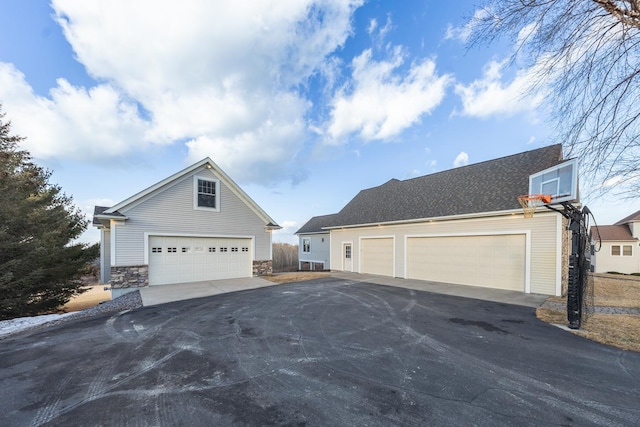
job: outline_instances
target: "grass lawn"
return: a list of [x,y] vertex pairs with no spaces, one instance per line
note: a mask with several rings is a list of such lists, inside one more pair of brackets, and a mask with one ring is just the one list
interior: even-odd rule
[[[592,314],[579,330],[571,330],[571,332],[595,341],[626,350],[630,350],[640,352],[640,315],[608,314]],[[601,306],[633,308],[640,308],[640,278],[633,276],[601,275],[594,275],[594,306]],[[559,311],[546,308],[538,308],[536,314],[539,319],[548,323],[567,325],[566,310]],[[549,301],[561,303],[566,307],[566,297],[551,297]]]

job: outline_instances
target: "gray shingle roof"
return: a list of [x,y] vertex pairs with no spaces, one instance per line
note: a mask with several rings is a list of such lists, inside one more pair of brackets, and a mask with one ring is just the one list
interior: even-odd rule
[[323,232],[328,232],[327,230],[323,230],[322,228],[332,226],[338,224],[334,222],[338,215],[334,214],[325,215],[313,217],[298,230],[295,234],[307,234]]
[[[96,226],[102,225],[101,224],[100,220],[95,216],[103,214],[109,207],[99,206],[94,206],[94,214],[93,218],[92,223],[95,227]],[[108,217],[120,217],[125,218],[125,216],[119,212],[117,211],[108,215],[110,216]]]
[[[336,214],[313,218],[297,232],[325,227],[370,224],[426,218],[431,218],[516,209],[521,208],[516,197],[529,192],[529,175],[540,171],[562,162],[562,148],[560,143],[538,149],[407,180],[401,181],[393,179],[380,186],[360,191],[341,211]],[[329,222],[320,226],[321,218],[326,218]]]
[[95,206],[94,209],[94,214],[92,223],[95,227],[96,226],[101,224],[99,220],[96,217],[96,215],[102,214],[108,207],[100,206]]

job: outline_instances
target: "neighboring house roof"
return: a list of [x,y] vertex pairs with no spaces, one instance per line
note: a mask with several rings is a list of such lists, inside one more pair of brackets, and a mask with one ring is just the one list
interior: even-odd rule
[[635,221],[640,221],[640,211],[638,211],[630,215],[615,223],[614,225],[622,225]]
[[560,143],[538,149],[407,180],[401,181],[393,179],[380,186],[360,191],[338,214],[325,216],[331,222],[319,227],[317,223],[322,217],[315,217],[302,227],[297,234],[310,230],[343,226],[372,224],[490,212],[520,209],[516,196],[529,193],[529,176],[533,174],[562,162],[562,148]]
[[190,173],[204,166],[212,170],[217,175],[224,180],[226,185],[233,193],[247,204],[265,223],[268,228],[275,229],[282,228],[264,211],[211,159],[208,157],[200,161],[147,188],[123,201],[113,206],[97,212],[101,207],[96,206],[94,214],[94,224],[99,225],[101,219],[127,219],[127,217],[118,211],[123,209],[163,189],[164,187]]
[[605,225],[603,226],[595,226],[591,227],[591,232],[593,239],[597,240],[608,241],[634,241],[638,239],[634,238],[628,226],[626,225]]

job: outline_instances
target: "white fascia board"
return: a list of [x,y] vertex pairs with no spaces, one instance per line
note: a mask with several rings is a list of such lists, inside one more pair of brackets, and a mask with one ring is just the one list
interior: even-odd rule
[[[439,222],[457,220],[494,217],[511,216],[522,215],[522,209],[515,209],[509,210],[487,212],[470,214],[455,215],[449,216],[413,219],[371,223],[345,225],[325,227],[322,229],[328,231],[332,230],[350,228],[355,228],[368,227],[382,225],[392,225],[418,223],[431,222]],[[536,212],[536,214],[546,214],[550,212],[545,209]]]

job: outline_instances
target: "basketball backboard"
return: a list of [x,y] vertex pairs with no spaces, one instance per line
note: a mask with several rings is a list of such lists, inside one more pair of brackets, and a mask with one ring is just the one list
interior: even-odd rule
[[536,194],[551,195],[551,202],[548,204],[555,204],[563,202],[570,202],[578,199],[578,164],[577,159],[572,159],[559,164],[531,175],[529,179],[529,194]]

